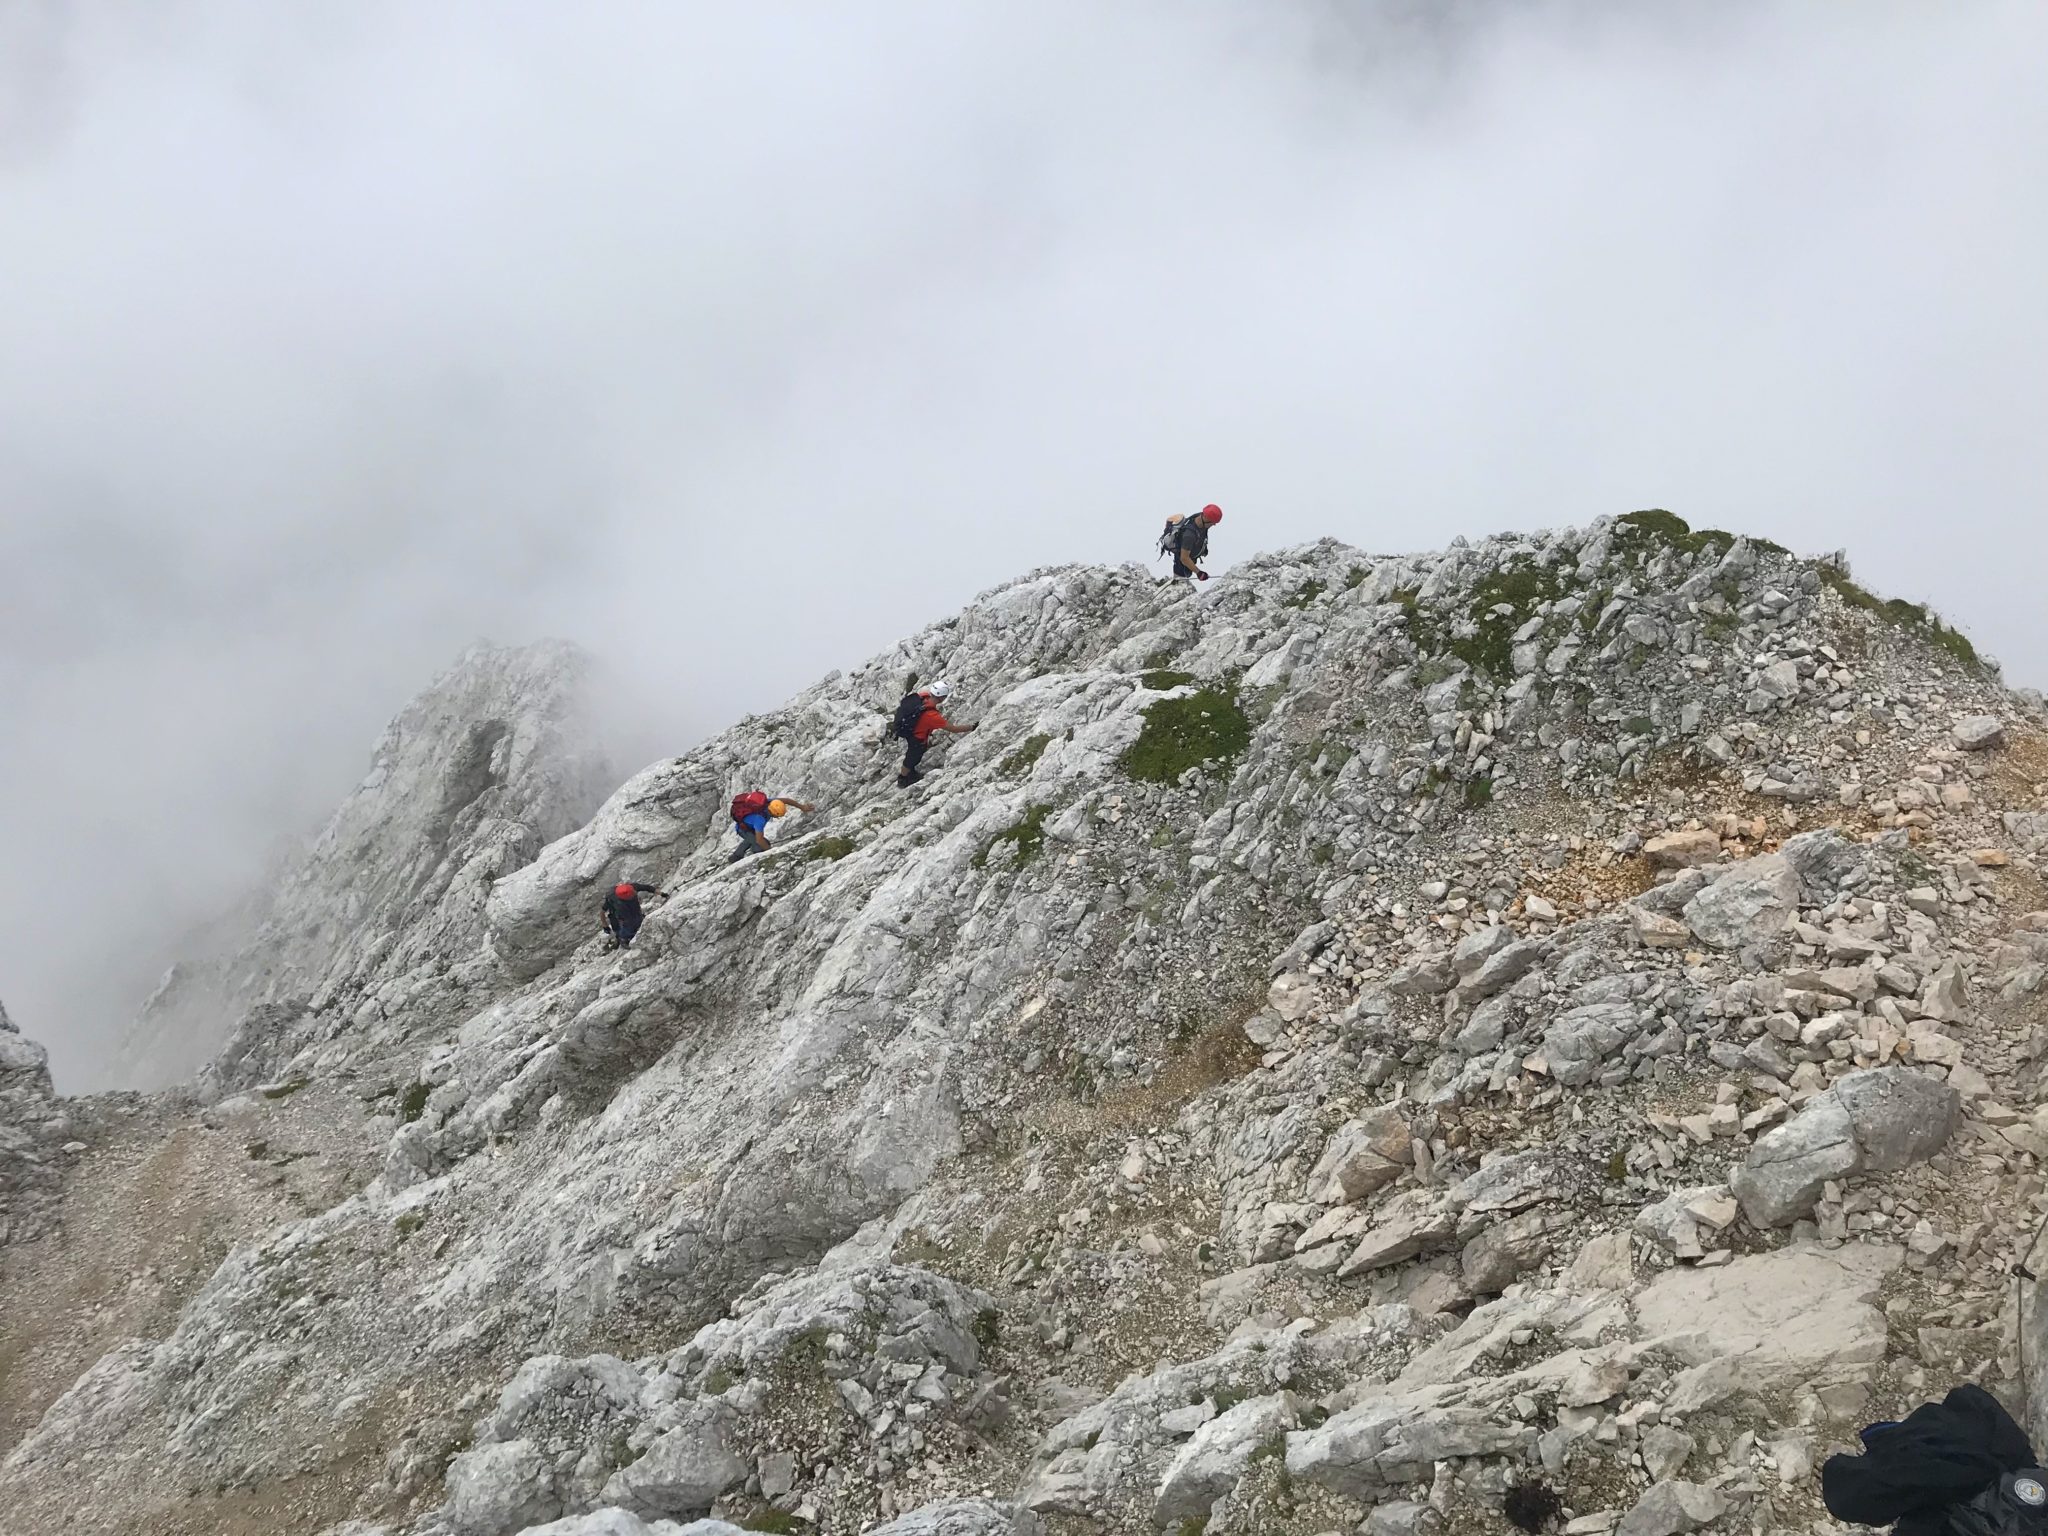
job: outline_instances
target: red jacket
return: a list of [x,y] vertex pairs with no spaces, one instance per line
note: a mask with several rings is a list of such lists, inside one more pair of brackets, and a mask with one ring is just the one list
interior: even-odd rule
[[941,728],[951,728],[951,722],[944,717],[935,704],[927,700],[925,709],[916,722],[912,730],[913,739],[924,743],[934,731]]

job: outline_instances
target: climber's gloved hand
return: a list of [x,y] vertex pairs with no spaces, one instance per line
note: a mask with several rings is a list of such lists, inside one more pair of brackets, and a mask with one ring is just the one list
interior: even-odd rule
[[1198,569],[1193,573],[1198,581],[1206,582],[1210,578],[1208,572]]

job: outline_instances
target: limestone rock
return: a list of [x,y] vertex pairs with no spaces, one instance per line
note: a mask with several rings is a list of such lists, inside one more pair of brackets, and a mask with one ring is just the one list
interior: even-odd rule
[[1635,1299],[1636,1318],[1645,1336],[1668,1338],[1676,1355],[1697,1366],[1730,1359],[1742,1390],[1757,1391],[1808,1379],[1822,1369],[1848,1373],[1882,1358],[1888,1334],[1884,1315],[1872,1303],[1884,1278],[1902,1262],[1900,1249],[1882,1245],[1852,1245],[1836,1250],[1788,1249],[1737,1258],[1724,1266],[1669,1269],[1658,1276]]
[[1944,1146],[1960,1122],[1961,1096],[1956,1088],[1927,1074],[1904,1067],[1891,1067],[1846,1075],[1830,1091],[1847,1112],[1865,1171],[1890,1172],[1931,1157]]
[[1731,865],[1715,880],[1684,906],[1682,919],[1701,942],[1718,949],[1734,950],[1767,941],[1782,932],[1797,915],[1802,889],[1800,880],[1783,853],[1762,855]]
[[1562,1013],[1544,1035],[1543,1052],[1552,1076],[1566,1087],[1583,1087],[1597,1077],[1603,1062],[1632,1038],[1639,1027],[1641,1017],[1631,1003],[1593,1003]]
[[1306,1181],[1310,1199],[1333,1203],[1348,1203],[1366,1198],[1392,1182],[1412,1163],[1412,1140],[1407,1119],[1396,1107],[1383,1106],[1360,1118],[1351,1120],[1334,1132]]
[[1415,1190],[1393,1196],[1376,1215],[1374,1223],[1337,1272],[1340,1278],[1384,1268],[1446,1245],[1454,1236],[1458,1225],[1455,1211],[1435,1191]]
[[479,1446],[456,1457],[448,1472],[449,1520],[454,1536],[510,1536],[552,1519],[562,1511],[552,1468],[532,1441],[522,1439]]
[[1211,1504],[1234,1486],[1262,1446],[1279,1446],[1282,1435],[1298,1423],[1298,1409],[1291,1394],[1283,1393],[1243,1401],[1201,1426],[1167,1469],[1159,1484],[1152,1516],[1162,1527],[1196,1516],[1207,1517]]
[[1999,748],[2007,744],[2003,720],[1993,715],[1973,715],[1958,720],[1951,731],[1956,746],[1965,751],[1974,752]]
[[1823,1094],[1792,1119],[1761,1136],[1730,1183],[1747,1219],[1761,1228],[1786,1225],[1809,1212],[1827,1180],[1845,1177],[1861,1165],[1850,1112],[1833,1094]]
[[1653,1484],[1615,1527],[1615,1536],[1678,1536],[1712,1523],[1726,1510],[1727,1502],[1719,1492],[1706,1485],[1673,1480]]
[[1643,856],[1655,868],[1673,869],[1713,863],[1719,858],[1721,850],[1720,837],[1708,830],[1666,832],[1650,838],[1643,845]]
[[646,1516],[685,1516],[705,1513],[718,1495],[748,1475],[749,1465],[732,1444],[736,1417],[731,1407],[713,1398],[689,1405],[674,1425],[654,1440],[643,1455],[613,1475],[603,1492],[607,1500]]

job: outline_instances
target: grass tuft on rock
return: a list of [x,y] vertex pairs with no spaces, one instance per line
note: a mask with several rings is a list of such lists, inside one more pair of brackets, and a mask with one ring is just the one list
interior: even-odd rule
[[1182,697],[1158,700],[1145,709],[1143,726],[1137,740],[1120,756],[1119,765],[1128,777],[1145,783],[1174,784],[1186,771],[1212,761],[1225,763],[1239,757],[1250,746],[1251,728],[1232,681],[1202,688]]
[[1543,606],[1563,596],[1567,586],[1561,568],[1521,559],[1488,573],[1474,587],[1470,610],[1474,634],[1453,641],[1449,650],[1476,670],[1500,680],[1510,677],[1514,635]]
[[1141,684],[1150,691],[1165,692],[1194,684],[1197,680],[1193,674],[1185,672],[1161,668],[1154,668],[1141,674]]
[[803,857],[808,861],[836,861],[845,857],[854,851],[857,845],[852,837],[843,835],[833,835],[817,839],[804,849]]
[[1710,553],[1717,557],[1725,554],[1735,544],[1735,536],[1719,529],[1692,530],[1684,519],[1660,507],[1632,512],[1617,519],[1617,541],[1625,547],[1645,548],[1653,542],[1668,545],[1690,555]]
[[1014,862],[1019,868],[1032,861],[1042,852],[1044,843],[1044,823],[1052,808],[1048,805],[1034,804],[1029,808],[1021,821],[990,839],[970,862],[975,869],[985,868],[992,852],[1000,844],[1009,843],[1014,846]]
[[1029,737],[999,761],[997,772],[1002,776],[1012,778],[1023,777],[1036,763],[1053,739],[1048,733],[1038,733]]
[[401,1098],[399,1108],[401,1122],[409,1124],[418,1121],[422,1116],[432,1090],[428,1084],[416,1081],[406,1088]]
[[1982,662],[1973,645],[1962,632],[1948,625],[1924,606],[1901,599],[1881,599],[1854,581],[1844,567],[1825,561],[1816,566],[1819,577],[1849,607],[1873,615],[1899,628],[1918,631],[1927,641],[1967,666],[1980,667]]

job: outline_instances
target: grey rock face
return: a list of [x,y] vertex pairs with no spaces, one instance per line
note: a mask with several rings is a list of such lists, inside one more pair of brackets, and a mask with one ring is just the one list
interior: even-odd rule
[[1711,1523],[1723,1514],[1727,1506],[1725,1498],[1716,1490],[1706,1485],[1673,1480],[1654,1484],[1622,1519],[1616,1529],[1616,1536],[1679,1536]]
[[1973,752],[1990,750],[2004,746],[2006,742],[2004,722],[1998,717],[1993,715],[1974,715],[1957,720],[1951,733],[1956,744],[1961,750]]
[[1298,1410],[1291,1394],[1282,1393],[1241,1402],[1199,1428],[1162,1477],[1152,1515],[1162,1527],[1197,1515],[1206,1517],[1215,1501],[1234,1487],[1261,1446],[1280,1443],[1280,1437],[1298,1423]]
[[1681,918],[1700,941],[1717,949],[1734,950],[1769,940],[1785,930],[1797,914],[1802,891],[1798,876],[1782,853],[1759,856],[1727,867],[1721,875],[1685,905]]
[[679,1516],[705,1513],[717,1496],[747,1476],[749,1465],[732,1444],[737,1414],[724,1402],[704,1400],[686,1406],[675,1416],[679,1420],[654,1440],[643,1456],[613,1475],[603,1492],[608,1501],[647,1516]]
[[262,1014],[228,1036],[222,1027],[262,1004],[320,1008],[379,983],[402,992],[410,974],[439,971],[477,947],[484,934],[483,908],[494,882],[531,861],[545,845],[582,824],[599,802],[611,775],[591,751],[579,706],[589,659],[567,644],[552,642],[518,648],[474,647],[396,717],[376,751],[369,772],[305,853],[278,874],[248,908],[222,919],[216,952],[180,964],[143,1010],[127,1039],[130,1073],[150,1083],[174,1082],[208,1061],[220,1092],[263,1080],[305,1040],[278,1025],[292,1015]]
[[1896,1066],[1846,1075],[1830,1092],[1847,1112],[1856,1141],[1862,1153],[1862,1169],[1886,1173],[1934,1156],[1947,1142],[1959,1123],[1962,1099],[1956,1089],[1926,1073]]
[[[421,1389],[483,1417],[403,1447],[381,1475],[406,1500],[422,1495],[464,1429],[475,1441],[408,1536],[454,1536],[556,1511],[563,1531],[665,1536],[706,1507],[749,1522],[764,1499],[836,1536],[1026,1536],[1044,1515],[1105,1532],[1156,1529],[1161,1509],[1255,1530],[1279,1448],[1319,1522],[1411,1532],[1462,1520],[1504,1465],[1544,1465],[1585,1511],[1614,1502],[1579,1477],[1584,1431],[1624,1413],[1653,1478],[1709,1474],[1679,1444],[1708,1406],[1762,1435],[1787,1403],[1839,1420],[1888,1341],[1866,1242],[1733,1258],[1720,1179],[1757,1137],[1741,1180],[1753,1215],[1801,1214],[1831,1167],[1864,1172],[1847,1236],[1909,1235],[1876,1201],[1882,1165],[1927,1154],[1906,1088],[1828,1084],[1895,1047],[1954,1065],[1984,1141],[1954,1174],[1970,1191],[2039,1135],[1973,1026],[1934,1044],[1930,1010],[1963,1007],[1959,954],[1988,989],[2011,969],[1969,927],[2007,918],[1955,840],[1998,835],[1939,736],[1946,709],[2001,706],[1991,685],[1898,663],[1919,638],[1885,628],[1836,657],[1813,572],[1767,551],[1693,551],[1610,527],[1375,561],[1332,545],[1249,561],[1193,598],[1128,572],[1059,569],[1007,584],[927,633],[637,776],[535,856],[492,863],[490,817],[444,838],[435,875],[372,836],[374,875],[246,1014],[214,1086],[264,1076],[358,1085],[386,1171],[355,1198],[237,1248],[162,1339],[125,1346],[52,1406],[0,1471],[8,1508],[107,1508],[138,1446],[175,1486],[277,1482]],[[1622,909],[1653,842],[1667,863],[1780,835],[1730,814],[1735,783],[1807,815],[1834,788],[1892,829],[1871,846],[1809,833],[1767,859],[1687,868]],[[1147,780],[1124,757],[1194,685],[1149,674],[1166,667],[1235,696],[1249,743]],[[942,743],[927,783],[899,793],[882,723],[909,675],[951,675],[978,734]],[[818,804],[775,828],[776,851],[727,868],[726,798],[756,783]],[[625,955],[594,943],[596,895],[622,872],[673,890]],[[1989,1250],[1915,1195],[1914,1256]],[[1568,584],[1588,559],[1598,583],[1532,604],[1480,600],[1528,570]],[[1530,647],[1510,680],[1449,652]],[[1700,1268],[1634,1267],[1637,1234]],[[1752,711],[1759,657],[1791,688]],[[1730,771],[1638,784],[1669,760]],[[1904,882],[1907,826],[1928,868]]]
[[553,1469],[531,1441],[521,1439],[477,1447],[458,1456],[448,1469],[449,1523],[455,1536],[511,1536],[557,1517],[562,1508],[556,1493]]
[[21,1034],[0,1004],[0,1245],[38,1235],[47,1223],[59,1181],[55,1155],[69,1134],[68,1120],[54,1098],[45,1047]]
[[1840,1101],[1831,1094],[1822,1094],[1791,1120],[1760,1137],[1743,1166],[1730,1183],[1747,1219],[1761,1228],[1786,1225],[1810,1211],[1825,1182],[1855,1172],[1860,1160],[1851,1117]]
[[867,1536],[1042,1536],[1044,1524],[1030,1512],[1007,1503],[982,1499],[948,1501],[909,1513],[871,1529]]
[[1342,1278],[1396,1264],[1447,1244],[1457,1232],[1456,1214],[1435,1192],[1418,1190],[1395,1195],[1378,1213],[1373,1225],[1337,1271]]
[[1349,1122],[1334,1132],[1306,1181],[1310,1198],[1335,1204],[1362,1200],[1394,1181],[1412,1161],[1412,1142],[1407,1117],[1391,1105]]
[[1846,1076],[1789,1121],[1761,1137],[1731,1184],[1746,1216],[1757,1226],[1782,1226],[1809,1212],[1826,1181],[1862,1171],[1892,1171],[1933,1156],[1954,1132],[1961,1113],[1960,1093],[1949,1085],[1908,1067],[1890,1067]]
[[1602,1063],[1633,1037],[1640,1023],[1640,1015],[1633,1005],[1625,1003],[1596,1003],[1573,1009],[1559,1016],[1543,1037],[1543,1053],[1553,1077],[1566,1087],[1582,1087],[1598,1076]]

